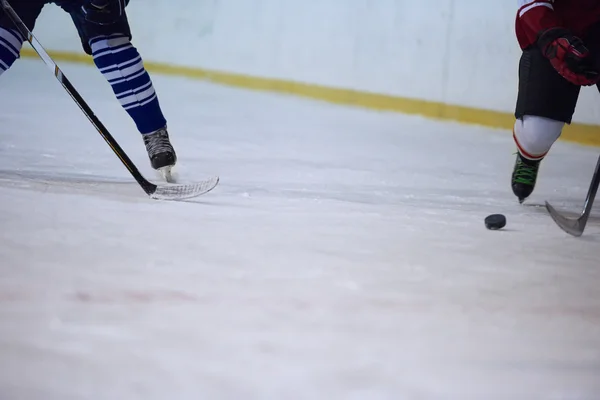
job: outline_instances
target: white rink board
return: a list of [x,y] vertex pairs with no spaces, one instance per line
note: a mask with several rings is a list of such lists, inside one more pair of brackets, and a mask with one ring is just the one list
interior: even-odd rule
[[[508,112],[513,112],[517,86],[517,68],[520,51],[514,33],[514,23],[517,1],[437,0],[428,1],[400,0],[329,0],[309,1],[287,0],[181,0],[172,3],[160,0],[132,0],[128,10],[136,45],[147,60],[317,84]],[[55,6],[46,6],[36,30],[39,38],[49,49],[80,51],[79,41],[68,16]],[[600,103],[597,91],[589,88],[584,91],[574,121],[596,124],[600,122]]]

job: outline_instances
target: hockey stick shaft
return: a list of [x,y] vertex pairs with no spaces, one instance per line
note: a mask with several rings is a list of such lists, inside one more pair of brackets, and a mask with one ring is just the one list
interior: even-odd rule
[[97,117],[89,106],[50,56],[10,5],[7,0],[0,0],[2,7],[17,28],[19,32],[31,45],[74,101],[79,107],[109,146],[146,193],[150,195],[156,190],[157,186],[145,179],[133,162],[102,123]]

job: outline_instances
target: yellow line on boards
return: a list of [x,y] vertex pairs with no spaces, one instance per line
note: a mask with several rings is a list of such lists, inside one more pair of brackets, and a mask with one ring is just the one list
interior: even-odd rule
[[[480,125],[492,128],[506,129],[511,134],[514,121],[513,115],[509,113],[468,107],[415,99],[317,85],[304,83],[224,72],[145,61],[144,64],[148,71],[161,74],[178,76],[209,81],[226,85],[250,89],[283,93],[325,101],[338,104],[355,106],[377,110],[419,115],[430,118]],[[600,146],[600,125],[574,123],[564,129],[561,140],[572,142],[585,145]],[[81,53],[58,51],[49,51],[50,55],[57,61],[89,64],[94,65],[91,56]],[[21,56],[30,58],[39,56],[31,49],[23,47]]]

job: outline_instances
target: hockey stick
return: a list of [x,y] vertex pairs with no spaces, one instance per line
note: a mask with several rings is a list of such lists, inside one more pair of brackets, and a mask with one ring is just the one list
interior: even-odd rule
[[152,199],[175,200],[195,197],[208,192],[214,188],[219,182],[219,177],[213,177],[195,184],[183,185],[172,185],[158,186],[150,182],[141,174],[136,166],[83,99],[57,65],[10,5],[7,0],[0,0],[3,9],[16,26],[21,35],[28,41],[44,62],[52,71],[55,76],[93,125],[131,174],[141,187]]
[[558,213],[546,200],[546,207],[549,213],[558,226],[566,232],[574,236],[578,237],[582,235],[586,226],[598,188],[600,184],[600,156],[599,158],[596,167],[585,201],[583,210],[578,218],[568,218]]

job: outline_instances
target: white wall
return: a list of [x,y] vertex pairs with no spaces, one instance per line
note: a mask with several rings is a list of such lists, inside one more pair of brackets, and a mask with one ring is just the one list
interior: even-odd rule
[[[148,60],[348,88],[509,112],[513,111],[517,87],[517,70],[520,51],[514,35],[514,21],[518,0],[187,0],[132,0],[128,10],[136,45]],[[48,49],[81,50],[78,39],[68,16],[53,5],[47,5],[34,32]],[[576,121],[600,124],[600,94],[593,88],[585,88],[576,113]]]

